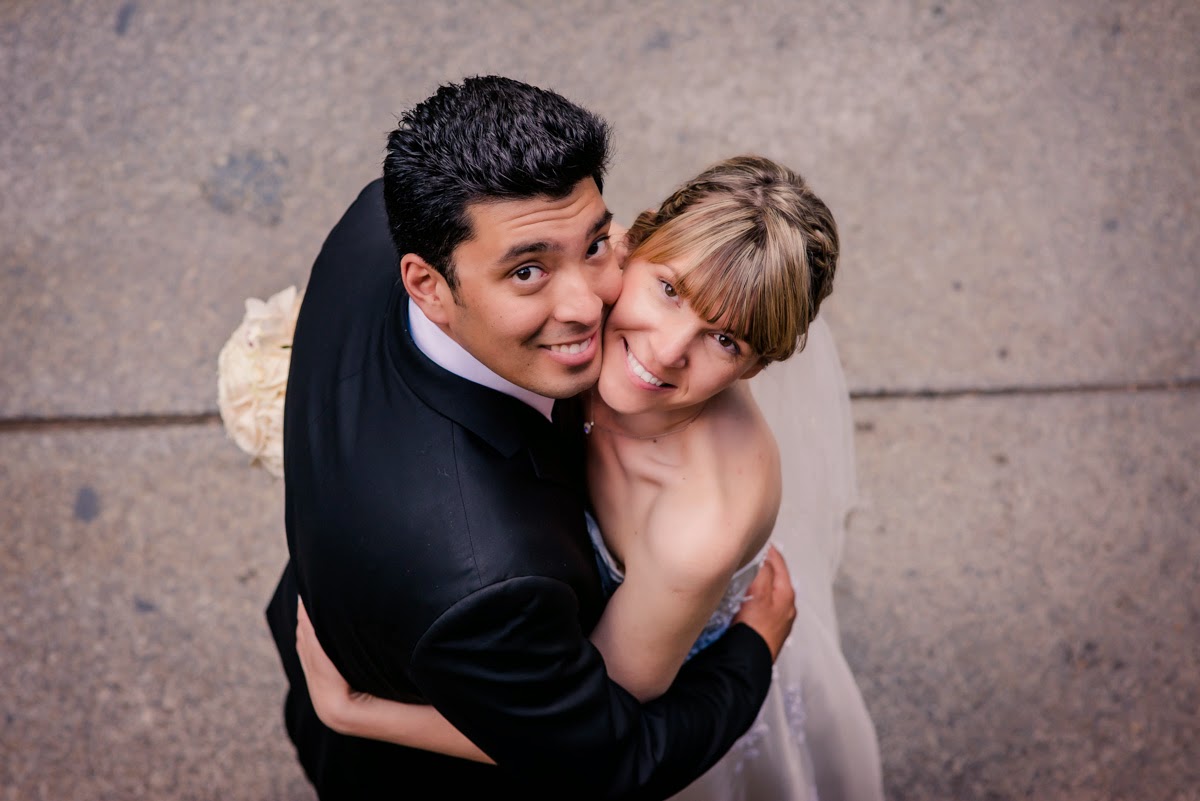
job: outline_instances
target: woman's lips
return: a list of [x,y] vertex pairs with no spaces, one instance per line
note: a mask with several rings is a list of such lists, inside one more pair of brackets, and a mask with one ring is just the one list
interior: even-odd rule
[[653,374],[638,361],[630,349],[627,341],[623,341],[625,346],[625,362],[628,372],[643,386],[648,389],[660,389],[671,388],[672,386]]

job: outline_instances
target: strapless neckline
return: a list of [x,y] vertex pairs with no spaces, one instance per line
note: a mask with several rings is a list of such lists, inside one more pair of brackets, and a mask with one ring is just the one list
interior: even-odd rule
[[[588,524],[588,532],[597,555],[609,574],[619,583],[623,582],[625,575],[622,567],[605,543],[597,521],[590,512],[586,512]],[[766,557],[771,543],[767,543],[749,562],[738,569],[731,578],[731,583],[748,574],[755,575]]]
[[[752,560],[734,573],[727,588],[718,605],[688,655],[689,658],[714,641],[728,628],[745,598],[746,592],[766,557],[771,544],[767,543]],[[597,522],[591,513],[586,513],[587,529],[596,555],[602,586],[606,594],[611,596],[625,579],[625,573],[605,543]]]

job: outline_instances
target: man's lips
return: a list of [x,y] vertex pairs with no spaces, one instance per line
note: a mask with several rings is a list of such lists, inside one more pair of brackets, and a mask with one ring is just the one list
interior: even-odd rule
[[558,344],[546,346],[553,352],[558,353],[562,353],[574,355],[586,350],[590,345],[594,335],[586,339],[578,342],[565,344]]
[[567,366],[577,366],[586,364],[592,360],[597,352],[598,332],[594,332],[584,339],[563,343],[540,346],[555,360]]

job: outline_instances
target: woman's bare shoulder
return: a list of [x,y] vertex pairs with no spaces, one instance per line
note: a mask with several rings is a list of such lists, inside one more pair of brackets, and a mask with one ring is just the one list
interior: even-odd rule
[[707,450],[700,462],[709,468],[707,477],[714,483],[724,487],[737,487],[739,497],[746,497],[747,493],[756,500],[755,504],[738,504],[738,510],[752,511],[760,506],[763,500],[760,493],[777,493],[780,468],[780,455],[774,435],[747,388],[739,385],[713,399],[714,406],[707,436],[702,445]]
[[656,561],[665,561],[699,574],[723,574],[734,571],[757,553],[768,539],[780,504],[780,458],[773,435],[750,398],[750,407],[736,399],[717,406],[691,445],[686,476],[665,491],[651,521],[646,544],[655,551]]

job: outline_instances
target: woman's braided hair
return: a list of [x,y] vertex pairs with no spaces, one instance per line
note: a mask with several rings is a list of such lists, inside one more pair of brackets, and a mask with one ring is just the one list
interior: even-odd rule
[[824,299],[830,295],[839,253],[838,231],[832,213],[801,176],[767,158],[741,155],[716,164],[679,188],[657,208],[640,214],[626,234],[632,257],[661,263],[676,262],[678,292],[703,318],[732,332],[768,361],[781,361],[803,346],[807,330]]

